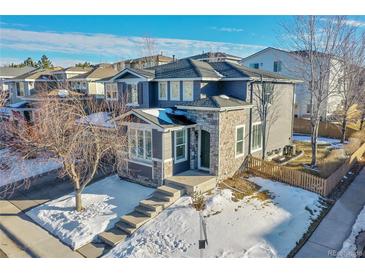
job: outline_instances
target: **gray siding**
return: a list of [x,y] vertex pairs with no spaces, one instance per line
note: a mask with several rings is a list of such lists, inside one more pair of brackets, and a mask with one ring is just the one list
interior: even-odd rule
[[128,168],[129,172],[132,177],[143,177],[147,179],[152,180],[152,167],[146,166],[131,162],[128,162]]
[[160,159],[162,159],[162,132],[156,131],[158,130],[153,129],[152,132],[152,137],[153,147],[152,145],[153,158]]

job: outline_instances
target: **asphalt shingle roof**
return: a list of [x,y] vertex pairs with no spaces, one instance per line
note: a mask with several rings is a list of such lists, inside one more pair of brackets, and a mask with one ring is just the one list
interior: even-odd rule
[[103,66],[99,66],[95,67],[91,70],[90,71],[80,75],[75,76],[69,79],[76,80],[87,80],[92,79],[97,80],[111,77],[117,74],[119,72],[111,65],[105,65],[107,66],[101,65]]
[[24,67],[0,67],[0,77],[10,77],[10,78],[19,76],[20,75],[27,73],[36,69],[37,68],[31,67],[27,67],[28,66]]
[[213,96],[200,99],[194,101],[188,102],[179,103],[177,106],[185,106],[211,108],[218,108],[216,109],[235,107],[247,107],[251,106],[250,104],[245,101],[224,95],[219,95],[217,96]]
[[28,72],[13,78],[15,80],[32,79],[32,80],[43,79],[44,77],[48,79],[53,79],[52,71],[53,72],[60,70],[62,69],[60,68],[55,68],[53,69],[36,69],[32,71]]

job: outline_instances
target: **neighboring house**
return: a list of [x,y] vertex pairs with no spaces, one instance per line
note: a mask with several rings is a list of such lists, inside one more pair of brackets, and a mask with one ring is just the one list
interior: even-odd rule
[[241,61],[242,59],[242,57],[236,56],[222,52],[208,52],[204,53],[188,57],[187,58],[195,60],[213,62],[217,62],[224,61],[235,62],[237,63]]
[[[298,56],[298,52],[292,52],[270,47],[262,50],[243,59],[241,63],[246,66],[252,68],[265,70],[274,72],[282,75],[299,79],[303,79],[303,66],[299,61]],[[296,94],[295,103],[295,117],[309,117],[311,108],[310,99],[310,93],[305,83],[299,83],[296,85],[295,96]],[[336,110],[338,105],[341,101],[341,97],[335,95],[330,97],[323,107],[321,117],[325,119],[329,118]],[[339,77],[338,73],[338,69],[336,66],[337,61],[334,58],[332,62],[333,64],[328,81],[328,85],[336,85],[337,87],[338,80],[333,78]]]
[[5,91],[9,91],[9,84],[7,81],[13,78],[21,75],[28,72],[35,70],[35,68],[33,67],[0,67],[0,92]]
[[[162,184],[165,179],[190,169],[204,170],[220,179],[232,176],[242,165],[248,153],[262,158],[263,142],[270,132],[270,137],[266,143],[266,157],[275,153],[280,154],[285,146],[291,144],[293,116],[294,85],[297,81],[277,74],[248,68],[232,62],[207,62],[190,59],[183,59],[148,70],[125,69],[109,79],[104,79],[106,92],[112,94],[106,98],[117,100],[124,100],[131,105],[131,111],[115,119],[126,127],[129,137],[128,161],[125,166],[125,176],[143,183],[155,186]],[[255,106],[257,101],[256,94],[260,94],[261,81],[274,86],[273,93],[279,98],[270,110],[277,110],[277,118],[263,135],[262,124]]]
[[52,69],[36,69],[20,75],[6,81],[9,87],[10,95],[10,102],[15,103],[26,100],[27,96],[31,96],[44,91],[49,91],[58,87],[58,79],[54,76],[54,72],[63,69],[61,68],[54,68]]
[[118,62],[114,63],[113,66],[119,71],[126,68],[143,69],[161,65],[169,63],[173,61],[174,61],[174,57],[171,57],[165,56],[161,53],[162,54],[156,55],[146,56],[138,58],[125,60]]
[[94,66],[85,73],[77,75],[67,79],[68,85],[71,90],[75,91],[91,96],[104,97],[104,84],[99,80],[110,77],[116,74],[119,71],[110,64],[100,64],[95,66]]
[[91,66],[89,67],[70,67],[60,70],[53,72],[53,74],[56,78],[58,80],[61,82],[63,81],[65,82],[69,79],[86,73],[91,71],[94,68]]

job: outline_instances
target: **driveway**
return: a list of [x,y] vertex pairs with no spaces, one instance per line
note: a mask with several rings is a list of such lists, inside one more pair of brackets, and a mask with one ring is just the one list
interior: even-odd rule
[[365,204],[365,167],[362,170],[345,192],[335,204],[328,213],[306,243],[298,252],[295,257],[300,258],[327,258],[336,257],[337,252],[342,248],[342,244],[348,237],[352,231],[352,227]]

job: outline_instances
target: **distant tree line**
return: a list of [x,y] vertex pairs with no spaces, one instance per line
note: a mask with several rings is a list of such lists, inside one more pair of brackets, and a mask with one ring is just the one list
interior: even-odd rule
[[19,64],[12,63],[8,66],[11,67],[26,67],[26,66],[30,67],[46,69],[52,68],[54,67],[51,60],[45,55],[41,55],[43,56],[38,61],[34,61],[31,57],[29,57]]

